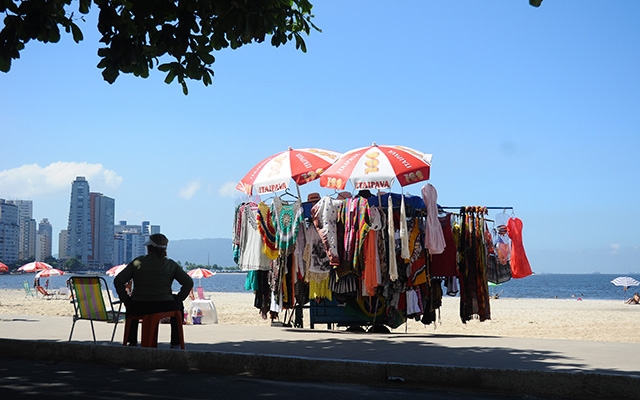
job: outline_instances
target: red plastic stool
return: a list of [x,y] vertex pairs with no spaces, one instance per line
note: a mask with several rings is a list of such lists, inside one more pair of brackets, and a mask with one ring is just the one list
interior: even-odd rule
[[183,326],[183,315],[181,311],[169,311],[144,315],[135,315],[127,316],[125,324],[125,328],[123,344],[126,345],[130,329],[131,322],[136,319],[142,321],[142,334],[141,347],[146,347],[157,348],[158,340],[158,334],[160,321],[165,318],[175,317],[178,321],[178,330],[181,349],[185,349]]
[[142,320],[144,316],[140,315],[127,315],[125,323],[125,328],[124,332],[123,345],[127,345],[130,330],[131,324],[134,320],[138,321],[142,321]]

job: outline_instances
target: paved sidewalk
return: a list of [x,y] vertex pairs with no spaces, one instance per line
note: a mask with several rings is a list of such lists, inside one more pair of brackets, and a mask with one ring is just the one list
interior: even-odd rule
[[121,345],[124,325],[118,324],[114,343],[109,342],[114,324],[95,323],[98,346],[93,345],[90,322],[77,321],[72,342],[67,342],[72,322],[70,317],[55,317],[0,315],[0,354],[15,356],[30,354],[40,357],[73,361],[96,361],[118,365],[160,368],[193,369],[230,374],[244,374],[273,378],[381,384],[390,381],[401,381],[407,384],[497,391],[543,396],[640,399],[640,368],[635,359],[640,352],[640,344],[509,338],[463,335],[415,334],[390,333],[383,334],[267,327],[220,325],[184,325],[187,351],[168,350],[169,325],[160,326],[159,349],[130,348]]

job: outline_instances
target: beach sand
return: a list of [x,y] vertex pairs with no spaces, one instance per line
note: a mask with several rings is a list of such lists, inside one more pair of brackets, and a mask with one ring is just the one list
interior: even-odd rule
[[[463,324],[459,317],[459,299],[445,296],[440,310],[438,322],[426,325],[412,319],[391,332],[403,334],[472,335],[529,338],[564,339],[603,342],[640,342],[640,305],[627,305],[621,300],[533,299],[519,299],[503,298],[491,300],[491,319],[483,322],[473,320]],[[69,301],[60,297],[56,299],[44,299],[40,296],[26,298],[23,290],[0,290],[0,315],[28,315],[73,316],[73,306]],[[261,319],[257,309],[253,307],[253,293],[208,293],[215,305],[217,311],[219,324],[232,325],[270,326],[270,321]],[[304,310],[304,329],[309,329],[309,319],[308,310]],[[326,324],[317,324],[315,329],[326,329]],[[191,301],[187,299],[184,306],[187,310]],[[285,314],[281,313],[280,320],[284,320]]]

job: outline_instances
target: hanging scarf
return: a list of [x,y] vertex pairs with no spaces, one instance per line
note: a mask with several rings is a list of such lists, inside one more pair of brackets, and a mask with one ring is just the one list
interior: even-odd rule
[[487,279],[484,226],[485,224],[483,214],[477,207],[462,207],[461,212],[463,221],[458,251],[459,255],[460,287],[460,317],[464,324],[475,316],[481,321],[490,319],[490,310]]
[[405,200],[404,195],[401,195],[400,216],[399,224],[401,247],[401,256],[407,263],[411,256],[409,248],[409,235],[407,225],[406,213],[405,206]]
[[395,248],[396,250],[395,239],[395,229],[393,217],[393,205],[392,198],[390,195],[388,198],[388,216],[387,214],[388,222],[387,221],[388,228],[389,252],[388,250],[389,258],[389,274],[391,282],[397,281],[398,277],[398,272],[396,259],[396,255]]
[[422,197],[427,209],[427,219],[425,229],[425,236],[424,240],[425,248],[432,254],[439,254],[443,253],[446,245],[444,235],[441,224],[438,218],[437,201],[437,192],[434,186],[429,183],[422,188]]

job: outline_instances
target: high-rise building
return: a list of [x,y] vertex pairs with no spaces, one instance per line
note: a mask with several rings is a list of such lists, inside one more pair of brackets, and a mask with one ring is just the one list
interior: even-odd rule
[[16,205],[19,209],[19,224],[20,228],[19,249],[19,254],[18,256],[20,260],[34,259],[36,255],[36,237],[37,233],[36,228],[36,222],[33,218],[33,202],[30,200],[8,200],[9,203]]
[[69,258],[75,258],[86,266],[88,263],[89,254],[91,254],[91,221],[90,198],[89,184],[83,176],[78,176],[72,184],[70,203],[70,207],[67,232],[68,230],[67,248],[66,253]]
[[114,232],[115,210],[115,200],[100,193],[90,193],[91,225],[91,253],[88,260],[89,266],[100,270],[108,269],[113,266],[114,250]]
[[144,221],[139,225],[128,225],[126,221],[120,221],[114,228],[115,237],[114,252],[114,257],[113,264],[116,265],[129,262],[138,257],[146,254],[146,248],[144,244],[150,234],[160,233],[160,225],[151,225],[148,221]]
[[60,260],[66,260],[69,258],[68,253],[68,232],[65,228],[65,230],[61,230],[58,237],[58,254],[57,258]]
[[0,261],[6,264],[12,264],[17,262],[19,258],[19,244],[20,236],[19,213],[19,207],[2,199],[0,199]]
[[36,256],[36,261],[44,261],[48,257],[52,256],[52,226],[47,218],[41,220],[38,226],[38,236]]

